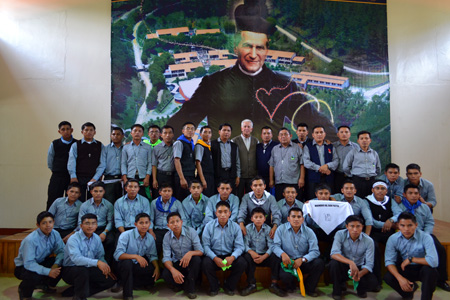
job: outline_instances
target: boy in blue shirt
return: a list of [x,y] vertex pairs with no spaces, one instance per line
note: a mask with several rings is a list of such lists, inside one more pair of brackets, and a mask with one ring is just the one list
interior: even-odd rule
[[159,279],[160,273],[154,238],[148,232],[150,224],[150,218],[148,214],[144,213],[139,213],[135,219],[135,228],[127,231],[120,235],[114,257],[118,264],[121,280],[123,287],[123,300],[133,300],[133,288],[142,287],[149,287],[153,286],[155,281]]
[[215,195],[209,198],[209,200],[205,210],[205,216],[204,223],[205,225],[210,221],[217,218],[215,213],[216,211],[216,204],[220,202],[227,202],[230,206],[231,211],[231,215],[230,220],[236,223],[239,210],[239,205],[240,201],[238,197],[232,193],[232,187],[231,183],[227,180],[221,180],[217,189],[218,193]]
[[67,121],[61,121],[58,126],[58,132],[62,137],[53,141],[48,150],[47,163],[48,167],[52,172],[48,188],[48,197],[46,210],[48,210],[54,200],[63,195],[66,188],[70,182],[70,176],[67,168],[67,164],[69,156],[69,152],[72,144],[78,140],[73,139],[72,135],[73,131],[72,125]]
[[189,188],[191,195],[187,197],[183,200],[182,204],[185,214],[186,219],[184,224],[186,227],[190,227],[196,230],[197,234],[201,236],[204,226],[204,222],[206,207],[210,199],[202,193],[203,187],[201,183],[198,179],[195,179],[190,182]]
[[56,292],[55,288],[61,277],[60,273],[64,252],[64,244],[58,232],[53,230],[54,222],[54,216],[50,213],[45,211],[38,214],[36,224],[38,228],[27,236],[21,243],[18,256],[14,260],[16,266],[14,274],[21,282],[18,289],[20,300],[31,300],[33,291],[38,285],[45,285],[44,291],[51,292]]
[[281,297],[286,296],[286,292],[279,288],[277,284],[279,277],[280,262],[272,251],[273,241],[269,236],[271,230],[270,226],[265,223],[266,219],[266,212],[260,207],[255,207],[251,213],[251,223],[246,226],[246,234],[244,238],[245,252],[243,256],[247,262],[247,267],[246,272],[248,285],[241,293],[242,296],[246,296],[257,291],[256,280],[254,274],[257,266],[261,266],[270,267],[271,271],[271,276],[272,282],[269,288],[269,291]]
[[295,187],[287,186],[283,189],[283,193],[284,199],[279,200],[277,203],[278,207],[279,206],[281,214],[281,224],[288,223],[287,219],[289,212],[289,210],[293,207],[297,207],[301,209],[303,208],[303,203],[299,200],[296,199],[296,198],[298,194]]
[[64,197],[56,199],[49,209],[48,211],[53,214],[55,220],[54,225],[54,229],[59,232],[64,243],[66,243],[70,236],[74,234],[77,226],[78,215],[82,202],[78,200],[81,194],[81,188],[80,183],[74,182],[69,184],[67,191],[67,197]]

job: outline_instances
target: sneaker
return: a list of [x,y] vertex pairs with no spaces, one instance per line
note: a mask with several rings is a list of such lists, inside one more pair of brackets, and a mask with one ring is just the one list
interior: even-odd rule
[[69,287],[62,292],[62,297],[70,297],[74,296],[74,286],[71,286]]
[[437,286],[440,288],[445,291],[450,292],[450,286],[447,282],[443,281],[444,282],[439,282],[438,281]]
[[240,296],[246,296],[257,291],[257,287],[256,284],[249,284],[247,287],[242,290],[240,294],[242,295]]
[[187,297],[190,299],[196,299],[197,297],[198,296],[194,293],[187,293]]
[[269,288],[269,291],[274,294],[280,297],[284,297],[288,295],[287,294],[284,290],[279,287],[278,286],[276,283],[272,283]]
[[307,295],[311,297],[318,297],[318,293],[314,291],[312,292],[306,292],[306,296]]
[[229,296],[234,296],[235,294],[235,292],[226,288],[224,288],[224,293]]

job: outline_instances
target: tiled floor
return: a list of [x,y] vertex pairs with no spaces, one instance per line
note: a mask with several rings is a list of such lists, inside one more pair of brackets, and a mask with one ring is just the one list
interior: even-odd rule
[[[169,289],[165,285],[163,281],[159,280],[156,286],[155,291],[152,295],[147,291],[134,291],[134,300],[142,300],[159,298],[160,299],[167,299],[180,300],[189,299],[181,292],[175,294]],[[18,299],[18,295],[17,290],[19,282],[16,278],[10,277],[0,277],[0,300],[14,300]],[[231,297],[220,292],[218,296],[214,297],[215,300],[228,299],[239,299],[239,298],[251,300],[272,299],[281,299],[261,287],[257,287],[259,291],[244,298],[238,295]],[[367,299],[390,300],[401,299],[399,295],[390,288],[384,285],[382,291],[378,293],[368,293]],[[58,286],[58,294],[44,294],[40,291],[36,290],[33,295],[33,299],[58,300],[67,300],[72,299],[61,297],[61,293],[67,286],[62,280]],[[116,299],[122,299],[122,293],[111,293],[109,290],[95,295],[88,299],[105,299],[109,300]],[[314,299],[328,300],[332,299],[331,294],[332,287],[330,286],[319,286],[320,296]],[[450,299],[450,293],[437,289],[434,295],[433,299],[438,300]],[[198,299],[213,299],[206,294],[206,290],[201,290],[198,294]],[[344,297],[344,299],[358,299],[356,292],[350,291]],[[302,298],[298,291],[290,295],[286,298]],[[420,299],[420,290],[415,295],[414,299]],[[311,297],[306,297],[312,299]]]

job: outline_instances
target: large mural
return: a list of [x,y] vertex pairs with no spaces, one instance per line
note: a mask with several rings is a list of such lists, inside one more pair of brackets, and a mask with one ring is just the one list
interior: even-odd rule
[[336,128],[341,125],[351,126],[353,142],[359,130],[372,131],[372,148],[378,151],[383,164],[390,162],[390,119],[386,5],[316,0],[143,0],[138,1],[112,1],[112,37],[111,41],[112,87],[111,115],[112,123],[123,128],[128,135],[131,124],[139,123],[147,127],[151,124],[174,126],[177,135],[181,130],[181,125],[186,121],[192,121],[199,126],[209,124],[216,134],[219,124],[226,122],[233,126],[234,135],[240,134],[240,122],[249,117],[255,124],[254,134],[258,137],[261,127],[270,126],[275,132],[283,126],[295,132],[296,124],[304,122],[311,126],[324,125],[329,140],[336,140]]

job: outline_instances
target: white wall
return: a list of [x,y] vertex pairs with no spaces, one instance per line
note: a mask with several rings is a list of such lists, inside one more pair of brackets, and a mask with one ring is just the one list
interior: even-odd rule
[[[97,127],[97,138],[107,143],[110,117],[110,0],[34,0],[3,0],[0,4],[0,136],[2,140],[0,147],[0,228],[20,228],[34,226],[36,214],[45,208],[47,186],[50,173],[46,166],[46,152],[51,141],[58,137],[57,128],[58,122],[66,119],[72,122],[75,129],[75,137],[80,138],[80,125],[86,121],[93,121]],[[437,218],[450,221],[450,215],[445,213],[450,207],[448,179],[450,175],[450,156],[447,149],[450,145],[449,122],[447,115],[450,109],[450,46],[450,2],[446,0],[388,0],[388,22],[391,87],[392,157],[402,168],[402,174],[409,161],[419,163],[423,169],[424,176],[435,183],[439,205],[435,212]],[[429,150],[431,144],[436,146]]]

